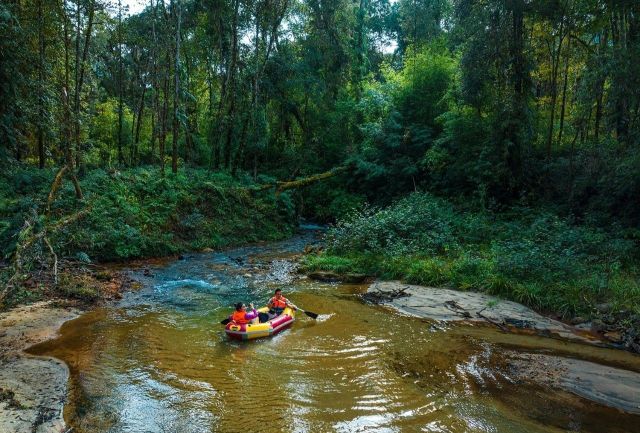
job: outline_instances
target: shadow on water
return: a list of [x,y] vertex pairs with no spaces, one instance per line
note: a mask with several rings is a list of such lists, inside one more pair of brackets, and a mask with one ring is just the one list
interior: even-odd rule
[[[385,308],[362,304],[357,296],[364,286],[317,283],[296,277],[291,257],[301,252],[306,244],[317,241],[313,229],[285,242],[214,253],[190,254],[184,259],[129,272],[143,284],[142,289],[127,294],[119,304],[91,311],[62,327],[60,337],[31,349],[35,353],[52,355],[64,360],[71,369],[71,387],[65,418],[77,432],[232,432],[244,431],[349,432],[366,431],[385,432],[416,431],[443,432],[640,432],[640,417],[601,406],[557,389],[517,381],[501,366],[502,352],[542,350],[555,353],[554,344],[575,355],[592,349],[522,336],[512,340],[492,329],[460,326],[436,327],[427,322],[395,314]],[[218,322],[229,314],[232,303],[240,301],[264,304],[275,288],[282,288],[291,300],[302,307],[322,314],[316,322],[300,314],[292,328],[270,339],[247,342],[227,341]],[[637,360],[622,355],[622,362],[634,364]]]

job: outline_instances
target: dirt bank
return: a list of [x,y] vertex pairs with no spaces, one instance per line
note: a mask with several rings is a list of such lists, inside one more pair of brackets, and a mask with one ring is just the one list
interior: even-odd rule
[[63,323],[76,317],[81,313],[81,309],[73,304],[52,300],[15,308],[8,312],[0,313],[0,431],[4,433],[43,432],[63,432],[65,427],[62,411],[67,393],[68,369],[63,362],[53,358],[32,356],[23,352],[28,347],[55,337]]

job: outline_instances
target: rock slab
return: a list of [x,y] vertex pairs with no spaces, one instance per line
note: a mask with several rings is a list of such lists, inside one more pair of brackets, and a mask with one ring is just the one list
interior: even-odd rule
[[81,313],[79,309],[56,307],[52,300],[19,307],[4,313],[0,314],[0,433],[58,433],[66,431],[63,416],[63,407],[66,400],[69,374],[68,368],[62,361],[48,357],[38,357],[27,354],[23,351],[31,346],[55,337],[60,327],[63,323],[76,317]]

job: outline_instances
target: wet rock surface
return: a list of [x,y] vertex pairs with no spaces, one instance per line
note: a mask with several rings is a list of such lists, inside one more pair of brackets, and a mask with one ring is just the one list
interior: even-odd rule
[[[640,373],[633,371],[569,357],[505,350],[487,357],[483,362],[480,356],[469,370],[473,372],[479,382],[500,382],[502,388],[506,383],[534,385],[576,395],[590,402],[634,414],[640,414]],[[388,282],[376,281],[362,297],[367,301],[391,306],[406,314],[441,323],[459,321],[475,323],[485,321],[507,332],[521,332],[544,336],[555,336],[565,340],[602,346],[602,342],[585,332],[555,320],[543,316],[520,304],[480,293],[410,285],[395,281]],[[623,340],[623,334],[608,331],[608,340]],[[608,329],[603,322],[595,321],[588,326],[598,326],[601,322],[604,329]],[[497,374],[506,380],[497,381]]]
[[80,310],[72,306],[60,306],[54,301],[47,301],[19,307],[0,315],[0,433],[24,433],[64,432],[65,428],[62,412],[67,393],[67,385],[69,374],[67,366],[61,361],[48,357],[34,357],[23,352],[26,348],[54,337],[63,323],[80,315]]
[[574,341],[596,344],[602,344],[601,340],[561,322],[541,315],[523,305],[482,293],[461,291],[404,284],[398,281],[376,281],[368,289],[363,298],[370,302],[387,304],[407,314],[437,321],[458,321],[485,322],[499,328],[504,331],[513,330],[520,330],[545,336],[555,336]]
[[583,360],[540,354],[533,354],[511,352],[503,354],[507,357],[508,373],[511,378],[520,382],[527,382],[563,390],[600,404],[622,410],[629,413],[640,414],[640,373],[595,363]]

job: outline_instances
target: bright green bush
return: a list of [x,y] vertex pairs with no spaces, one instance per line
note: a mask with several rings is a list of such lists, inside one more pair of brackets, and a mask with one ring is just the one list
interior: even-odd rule
[[457,244],[450,221],[453,216],[453,209],[442,201],[425,194],[413,194],[399,201],[393,206],[381,209],[366,207],[358,211],[354,211],[332,228],[327,237],[329,251],[337,253],[354,252],[395,255],[408,254],[438,254],[456,248]]

